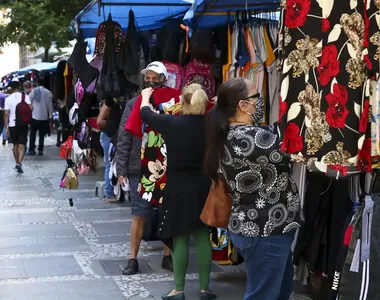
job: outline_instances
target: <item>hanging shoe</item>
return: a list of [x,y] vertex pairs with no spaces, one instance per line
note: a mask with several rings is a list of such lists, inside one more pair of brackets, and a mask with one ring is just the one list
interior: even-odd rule
[[139,265],[137,259],[130,259],[128,262],[127,266],[122,272],[122,274],[126,276],[135,275],[139,270]]

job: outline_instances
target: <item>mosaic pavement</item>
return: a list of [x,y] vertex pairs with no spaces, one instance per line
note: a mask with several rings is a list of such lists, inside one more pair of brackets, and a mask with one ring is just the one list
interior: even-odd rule
[[[141,273],[132,277],[121,276],[121,271],[130,253],[130,236],[129,231],[132,217],[128,204],[108,204],[94,196],[95,181],[101,180],[102,173],[80,177],[80,189],[73,192],[61,191],[58,187],[60,177],[64,170],[65,164],[58,156],[58,149],[53,146],[54,140],[50,139],[44,157],[27,158],[24,164],[24,174],[20,175],[13,170],[14,165],[11,154],[11,146],[0,146],[0,300],[86,300],[159,299],[172,288],[173,274],[160,270],[162,247],[159,242],[142,243],[140,255]],[[219,296],[221,300],[241,300],[244,293],[245,279],[243,266],[233,267],[223,267],[214,265],[212,271],[212,280],[211,287]],[[187,299],[198,299],[198,285],[194,256],[193,254],[187,277]],[[302,295],[293,295],[292,299],[305,300],[310,298]],[[74,198],[74,207],[69,205],[69,198]]]

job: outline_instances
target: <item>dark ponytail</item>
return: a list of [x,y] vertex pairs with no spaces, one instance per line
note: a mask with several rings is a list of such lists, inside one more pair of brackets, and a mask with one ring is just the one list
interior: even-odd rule
[[225,82],[219,87],[217,102],[216,106],[209,112],[207,122],[207,146],[204,164],[206,174],[215,181],[218,177],[219,162],[224,153],[224,149],[229,129],[229,119],[235,115],[239,101],[248,97],[247,81],[241,78],[236,78]]

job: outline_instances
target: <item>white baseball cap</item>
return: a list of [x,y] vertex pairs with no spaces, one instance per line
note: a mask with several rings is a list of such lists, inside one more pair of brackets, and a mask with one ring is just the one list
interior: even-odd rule
[[162,74],[166,77],[165,78],[169,77],[167,75],[167,70],[165,66],[162,62],[157,61],[153,61],[155,62],[150,63],[146,68],[141,71],[141,74],[145,75],[147,71],[151,71],[156,73],[158,74]]

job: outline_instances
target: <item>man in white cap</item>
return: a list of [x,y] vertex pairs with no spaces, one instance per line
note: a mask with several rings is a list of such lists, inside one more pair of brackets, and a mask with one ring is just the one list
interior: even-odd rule
[[[125,130],[125,126],[130,118],[133,109],[138,97],[136,97],[127,102],[120,124],[117,142],[116,160],[117,172],[120,185],[128,180],[130,187],[130,197],[133,219],[131,227],[131,257],[126,267],[123,271],[123,275],[132,275],[137,273],[139,269],[137,258],[141,241],[144,233],[144,224],[146,219],[152,216],[152,207],[151,203],[142,198],[138,190],[141,180],[142,173],[141,156],[142,139]],[[155,61],[151,63],[144,69],[140,73],[144,75],[144,83],[145,87],[157,88],[165,85],[167,77],[167,70],[163,63]],[[164,251],[164,256],[162,262],[162,268],[173,272],[173,266],[170,248],[165,246]]]
[[166,83],[167,77],[167,70],[165,66],[162,62],[155,61],[151,63],[144,69],[141,72],[144,76],[145,87],[149,87],[156,88],[162,86]]

